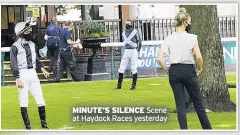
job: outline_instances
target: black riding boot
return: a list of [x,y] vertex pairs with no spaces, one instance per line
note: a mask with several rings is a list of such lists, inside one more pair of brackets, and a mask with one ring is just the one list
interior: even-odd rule
[[38,107],[39,115],[41,122],[41,124],[42,128],[49,129],[48,125],[47,124],[46,119],[45,106],[40,106],[42,107]]
[[137,77],[137,73],[136,73],[132,75],[133,80],[132,81],[132,85],[130,89],[131,90],[135,90],[136,88]]
[[116,88],[114,89],[121,89],[123,78],[123,73],[119,73],[118,83]]
[[27,107],[21,107],[20,110],[21,108],[21,113],[23,121],[24,121],[25,127],[27,130],[31,130],[31,128],[30,121],[28,116]]

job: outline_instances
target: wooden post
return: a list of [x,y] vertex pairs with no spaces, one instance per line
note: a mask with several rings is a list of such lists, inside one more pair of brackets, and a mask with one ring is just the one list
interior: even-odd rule
[[47,22],[51,22],[51,18],[56,16],[56,12],[55,5],[48,5],[47,8],[47,12],[48,10],[47,15]]

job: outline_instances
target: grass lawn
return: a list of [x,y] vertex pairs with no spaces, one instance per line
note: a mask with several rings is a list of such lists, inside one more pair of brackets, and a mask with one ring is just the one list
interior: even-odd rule
[[[172,91],[167,78],[163,77],[161,78],[143,78],[138,80],[138,86],[136,90],[130,92],[129,90],[131,83],[131,79],[125,79],[123,83],[123,88],[119,91],[113,91],[112,89],[116,84],[116,80],[112,81],[97,81],[73,83],[49,84],[44,84],[42,85],[44,97],[46,102],[47,120],[50,128],[56,130],[60,129],[79,130],[178,130],[179,128],[177,117],[175,113],[170,113],[168,119],[168,123],[91,123],[84,123],[78,122],[77,124],[71,122],[71,106],[84,106],[88,105],[93,106],[150,106],[167,107],[171,111],[175,110],[175,105]],[[18,97],[18,89],[14,86],[10,86],[6,87],[2,87],[2,130],[11,129],[24,129],[23,123],[20,112]],[[222,130],[227,129],[232,130],[236,129],[236,112],[224,113],[220,113],[210,112],[208,115],[213,128]],[[29,93],[29,106],[28,110],[31,123],[33,129],[41,129],[37,108],[32,96]],[[197,115],[194,113],[189,113],[187,114],[189,129],[201,129],[201,127]],[[232,101],[236,102],[236,89],[234,88],[229,89]],[[233,76],[229,76],[228,80],[234,81]]]
[[232,85],[236,84],[236,74],[229,74],[226,76],[227,82],[227,83]]

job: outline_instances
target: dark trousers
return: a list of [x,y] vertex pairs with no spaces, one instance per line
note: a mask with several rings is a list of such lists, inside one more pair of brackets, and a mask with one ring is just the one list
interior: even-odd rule
[[63,72],[66,70],[67,66],[70,70],[70,71],[73,81],[78,81],[80,80],[78,76],[76,65],[76,60],[74,56],[74,55],[71,50],[61,51],[61,49],[58,56],[57,71],[57,76],[56,81],[58,82],[63,75]]
[[181,129],[188,129],[186,114],[185,100],[184,87],[186,88],[191,98],[196,111],[201,124],[203,129],[212,129],[211,125],[208,119],[203,102],[202,95],[200,91],[200,86],[199,84],[194,66],[189,64],[173,64],[170,66],[169,73],[169,82],[172,88],[174,95],[176,106],[179,124]]
[[50,58],[50,62],[49,69],[50,73],[52,70],[53,74],[53,78],[56,78],[57,72],[57,65],[59,50],[59,48],[48,48],[48,55]]
[[[185,106],[187,110],[188,110],[188,109],[190,106],[192,102],[192,100],[186,89],[184,89],[185,95],[185,99],[186,101]],[[204,101],[205,97],[205,96],[203,92],[201,92],[201,95]]]

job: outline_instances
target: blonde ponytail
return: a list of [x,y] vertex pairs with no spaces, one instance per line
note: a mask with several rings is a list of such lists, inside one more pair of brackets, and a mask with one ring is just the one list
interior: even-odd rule
[[186,9],[184,8],[180,8],[179,13],[176,15],[175,20],[175,24],[176,26],[180,26],[184,23],[183,22],[187,21],[190,16],[186,11]]

